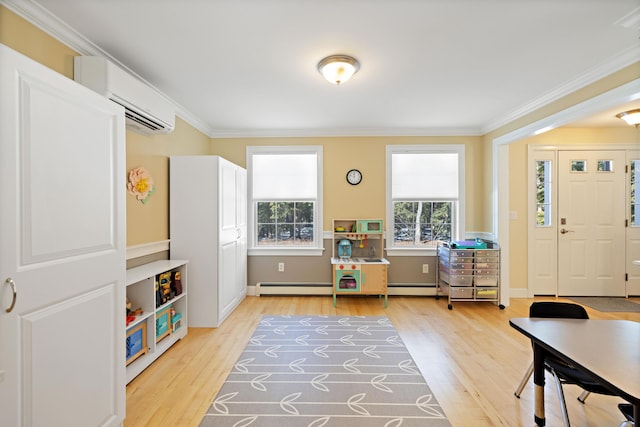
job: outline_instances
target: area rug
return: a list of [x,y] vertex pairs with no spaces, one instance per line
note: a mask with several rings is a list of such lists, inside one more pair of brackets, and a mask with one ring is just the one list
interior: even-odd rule
[[201,422],[200,427],[252,426],[269,427],[366,427],[370,426],[391,427],[442,427],[450,424],[397,332],[387,317],[329,316],[264,316],[242,354]]
[[579,304],[584,305],[596,310],[604,312],[640,312],[640,305],[622,297],[571,297],[569,299]]

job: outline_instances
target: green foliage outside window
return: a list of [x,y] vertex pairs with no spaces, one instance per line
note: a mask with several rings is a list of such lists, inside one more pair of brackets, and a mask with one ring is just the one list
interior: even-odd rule
[[430,246],[435,245],[437,241],[447,241],[451,240],[452,232],[452,202],[413,201],[409,202],[394,202],[394,246]]
[[314,202],[257,202],[257,245],[262,246],[284,245],[311,246],[314,242],[314,232],[313,228],[314,214]]

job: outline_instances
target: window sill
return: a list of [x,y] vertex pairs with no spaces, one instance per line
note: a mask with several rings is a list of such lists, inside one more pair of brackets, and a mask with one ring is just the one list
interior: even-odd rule
[[386,248],[385,251],[387,257],[391,257],[398,256],[396,257],[409,256],[421,257],[428,256],[437,256],[437,247],[432,247],[430,248]]
[[252,248],[248,249],[248,255],[251,256],[323,256],[324,248],[299,248],[287,247],[285,248]]

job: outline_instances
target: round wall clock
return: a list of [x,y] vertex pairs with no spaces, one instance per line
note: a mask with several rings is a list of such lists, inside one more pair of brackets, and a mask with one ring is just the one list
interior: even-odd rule
[[362,180],[362,174],[359,170],[355,169],[352,169],[347,172],[346,177],[347,182],[352,185],[358,185]]

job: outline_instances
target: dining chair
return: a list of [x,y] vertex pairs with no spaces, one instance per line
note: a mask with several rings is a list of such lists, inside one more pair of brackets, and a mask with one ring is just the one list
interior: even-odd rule
[[[562,384],[572,384],[580,386],[583,390],[578,399],[582,404],[591,392],[595,393],[609,395],[613,394],[594,380],[560,359],[549,356],[545,358],[545,369],[550,372],[554,379],[560,403],[563,419],[564,427],[570,427],[570,425]],[[529,312],[529,317],[534,318],[555,318],[578,319],[589,319],[588,313],[581,305],[572,303],[560,302],[535,302],[531,304]],[[519,398],[523,390],[532,374],[534,369],[532,362],[515,392],[515,396]]]
[[626,419],[626,421],[621,424],[620,427],[631,427],[635,426],[635,420],[633,414],[633,408],[631,404],[627,403],[621,403],[617,406],[622,413]]

